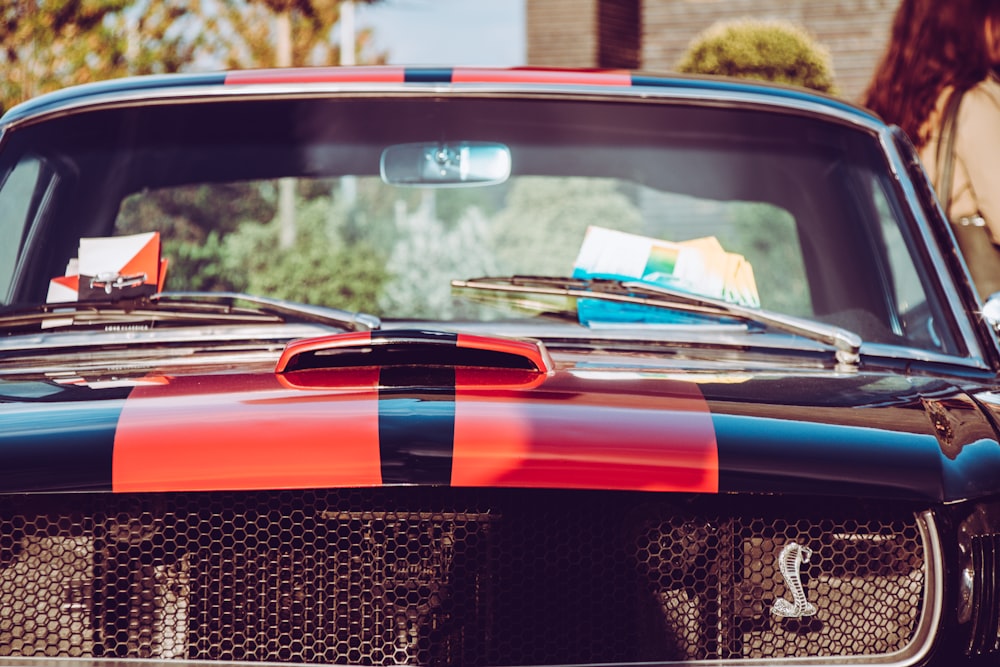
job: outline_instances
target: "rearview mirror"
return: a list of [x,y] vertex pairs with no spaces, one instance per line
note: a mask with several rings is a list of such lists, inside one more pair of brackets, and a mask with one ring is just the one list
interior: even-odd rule
[[511,172],[511,157],[509,148],[504,144],[487,142],[457,142],[453,143],[413,143],[393,145],[383,149],[380,162],[380,175],[385,184],[420,187],[442,187],[494,185],[506,181]]

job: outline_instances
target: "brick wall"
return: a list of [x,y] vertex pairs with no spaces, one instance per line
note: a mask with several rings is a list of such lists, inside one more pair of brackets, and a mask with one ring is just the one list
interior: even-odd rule
[[537,66],[572,67],[596,67],[598,56],[597,40],[598,12],[598,0],[525,0],[526,40],[526,59],[528,65]]
[[641,4],[640,0],[601,0],[598,9],[598,67],[639,69],[641,65],[642,49],[642,29]]
[[[835,83],[841,96],[854,101],[859,99],[885,46],[893,13],[899,0],[640,0],[526,0],[527,63],[533,65],[594,67],[599,66],[629,67],[655,71],[672,71],[692,38],[718,20],[747,17],[788,19],[803,26],[828,48],[832,57]],[[630,44],[614,52],[611,44],[624,33],[620,24],[630,11],[640,17],[638,67],[622,62],[608,62],[608,53],[618,53],[610,59],[623,58]]]

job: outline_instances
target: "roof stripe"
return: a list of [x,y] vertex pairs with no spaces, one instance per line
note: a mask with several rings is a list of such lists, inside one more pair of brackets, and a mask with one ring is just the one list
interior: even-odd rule
[[405,70],[400,67],[359,66],[355,67],[284,68],[233,71],[226,74],[224,84],[229,85],[275,84],[290,83],[400,83],[404,81]]
[[741,93],[757,93],[762,92],[756,86],[762,84],[767,85],[766,94],[780,98],[806,102],[819,103],[855,114],[862,114],[878,119],[874,112],[849,102],[808,90],[782,86],[771,82],[748,80],[741,81],[719,77],[703,78],[679,75],[669,77],[644,75],[630,73],[631,85],[635,87],[647,87],[730,92]]
[[456,68],[452,74],[452,83],[531,83],[630,86],[632,82],[630,73],[625,70],[560,70],[532,68],[497,69],[483,68]]
[[405,83],[452,83],[452,68],[407,68],[405,72]]

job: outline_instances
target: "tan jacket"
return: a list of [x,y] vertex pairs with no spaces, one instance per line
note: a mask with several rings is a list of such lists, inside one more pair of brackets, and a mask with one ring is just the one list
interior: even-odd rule
[[[955,220],[978,213],[984,217],[996,243],[1000,243],[1000,80],[993,75],[967,92],[962,100],[955,129],[955,159],[952,201],[948,217]],[[937,179],[936,155],[941,115],[952,89],[946,88],[927,122],[933,128],[927,143],[920,152],[920,157],[933,182]]]

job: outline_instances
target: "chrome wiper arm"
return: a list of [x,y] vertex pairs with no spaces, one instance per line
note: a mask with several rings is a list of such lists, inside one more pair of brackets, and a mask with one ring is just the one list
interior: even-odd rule
[[367,331],[381,328],[381,320],[375,315],[362,312],[355,312],[279,299],[235,292],[171,292],[159,293],[152,296],[150,300],[159,303],[177,302],[182,303],[210,303],[222,301],[234,306],[238,302],[243,302],[272,313],[302,321],[343,327],[353,331]]
[[837,362],[854,367],[859,364],[862,338],[854,332],[835,326],[789,315],[739,305],[722,300],[641,282],[596,278],[583,279],[540,276],[513,276],[509,277],[486,277],[452,282],[452,287],[531,294],[546,294],[662,307],[689,313],[728,317],[746,322],[759,324],[772,329],[804,337],[834,347]]
[[[451,280],[451,287],[456,288],[536,295],[549,295],[576,298],[584,298],[642,305],[661,306],[684,312],[714,316],[729,315],[728,311],[723,311],[718,308],[686,301],[666,303],[647,296],[636,296],[629,290],[624,289],[622,281],[603,279],[583,279],[560,277],[515,275],[508,277],[483,277],[465,280]],[[733,315],[737,319],[745,320],[752,319]],[[575,314],[575,310],[567,310],[570,312]]]
[[856,366],[860,361],[860,350],[863,340],[858,334],[837,326],[776,312],[744,306],[709,297],[704,297],[677,290],[635,281],[616,281],[620,287],[634,293],[650,294],[654,299],[662,296],[672,300],[676,299],[709,307],[734,317],[762,324],[776,330],[801,336],[832,346],[836,351],[837,358],[840,363]]

